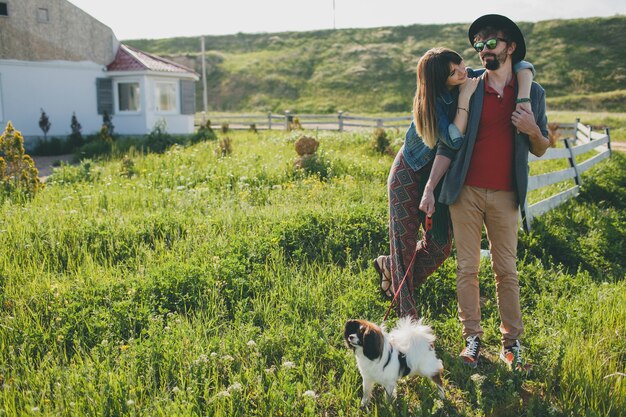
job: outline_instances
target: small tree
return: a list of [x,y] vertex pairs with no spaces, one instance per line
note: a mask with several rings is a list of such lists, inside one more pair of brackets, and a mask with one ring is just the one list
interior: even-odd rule
[[103,125],[106,125],[108,133],[112,136],[114,133],[114,126],[112,122],[113,117],[111,115],[110,116],[106,110],[104,110],[103,115]]
[[4,132],[0,137],[0,152],[3,156],[0,159],[0,184],[6,193],[10,194],[17,190],[21,191],[28,196],[32,196],[38,191],[43,188],[43,184],[38,176],[38,171],[31,157],[25,153],[23,142],[23,138],[20,132],[15,130],[11,122],[9,121]]
[[39,126],[43,132],[44,134],[44,140],[48,139],[47,138],[47,134],[51,126],[51,124],[48,117],[43,109],[41,109],[41,116],[39,120]]
[[68,144],[70,149],[77,148],[83,144],[83,139],[81,131],[82,127],[78,121],[74,112],[71,119],[71,125],[70,125],[72,133],[70,135],[68,139]]

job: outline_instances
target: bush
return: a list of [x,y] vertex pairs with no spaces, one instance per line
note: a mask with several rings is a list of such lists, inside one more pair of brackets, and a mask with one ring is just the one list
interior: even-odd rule
[[194,144],[203,141],[210,140],[214,140],[218,138],[211,126],[211,121],[207,120],[205,124],[200,126],[198,130],[195,134],[191,136],[191,143]]
[[38,177],[38,171],[31,157],[25,153],[21,132],[15,130],[11,122],[8,122],[5,131],[0,137],[0,156],[0,175],[0,184],[5,195],[21,194],[27,197],[32,197],[43,188],[43,184]]
[[385,130],[381,128],[376,128],[373,133],[373,137],[371,142],[371,146],[377,153],[384,154],[390,145],[390,141]]
[[166,122],[163,120],[156,122],[152,130],[148,135],[146,141],[146,145],[149,150],[156,153],[163,153],[174,144],[177,142],[174,139],[166,130]]

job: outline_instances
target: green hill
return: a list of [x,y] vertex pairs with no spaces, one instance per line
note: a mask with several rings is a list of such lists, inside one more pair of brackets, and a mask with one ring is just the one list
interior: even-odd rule
[[[462,54],[470,66],[479,66],[476,54],[466,40],[467,23],[441,25],[418,25],[364,29],[352,29],[215,36],[206,36],[208,89],[210,110],[217,111],[281,111],[288,108],[300,112],[332,112],[340,109],[356,112],[404,112],[410,110],[415,82],[415,67],[420,56],[432,46],[446,46]],[[587,103],[581,103],[575,96],[591,95],[594,109],[625,112],[626,104],[606,92],[616,92],[623,98],[626,94],[626,16],[615,17],[541,21],[536,23],[520,22],[520,26],[527,39],[527,59],[534,63],[537,70],[536,80],[547,89],[551,108],[568,109],[589,108]],[[129,45],[170,58],[194,68],[201,74],[200,37],[181,37],[166,39],[124,41]],[[202,83],[198,83],[198,105],[202,102]]]

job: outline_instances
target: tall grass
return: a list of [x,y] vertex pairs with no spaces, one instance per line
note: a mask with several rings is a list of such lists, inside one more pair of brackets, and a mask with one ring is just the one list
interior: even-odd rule
[[121,159],[56,168],[44,191],[28,204],[3,203],[0,212],[0,415],[179,415],[183,416],[354,415],[570,415],[619,415],[626,400],[623,380],[625,351],[624,261],[618,251],[605,254],[611,264],[583,262],[587,254],[564,245],[571,257],[544,252],[546,241],[555,252],[561,240],[582,234],[559,219],[570,210],[613,219],[598,223],[595,240],[586,246],[594,257],[604,248],[602,236],[618,247],[626,235],[620,199],[595,204],[585,199],[617,183],[617,196],[625,180],[624,159],[618,155],[592,171],[579,200],[543,218],[534,232],[521,240],[520,269],[527,333],[524,341],[534,368],[529,378],[513,375],[497,363],[498,341],[494,286],[489,264],[482,264],[486,360],[476,372],[462,367],[456,358],[461,344],[454,289],[454,258],[449,259],[418,292],[421,314],[434,326],[439,338],[437,349],[444,361],[448,400],[440,401],[429,382],[416,378],[401,383],[397,402],[388,405],[379,389],[369,412],[359,409],[360,378],[352,356],[342,343],[342,323],[353,317],[380,321],[388,304],[380,298],[370,259],[388,248],[386,178],[392,159],[371,150],[369,133],[316,133],[324,175],[293,169],[294,143],[300,134],[279,132],[248,133],[228,132],[234,143],[232,156],[220,157],[214,141],[174,148],[164,154],[132,154],[133,171],[130,175]]

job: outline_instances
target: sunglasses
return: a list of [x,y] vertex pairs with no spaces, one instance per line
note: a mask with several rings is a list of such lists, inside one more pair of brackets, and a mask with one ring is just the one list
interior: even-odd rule
[[487,47],[487,49],[492,50],[496,48],[497,47],[497,43],[498,41],[509,42],[505,39],[501,38],[490,38],[490,39],[483,41],[476,42],[473,46],[476,51],[479,52],[483,51],[484,48]]

